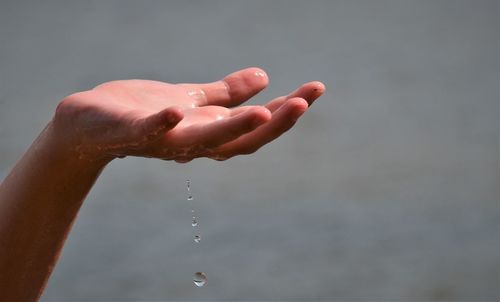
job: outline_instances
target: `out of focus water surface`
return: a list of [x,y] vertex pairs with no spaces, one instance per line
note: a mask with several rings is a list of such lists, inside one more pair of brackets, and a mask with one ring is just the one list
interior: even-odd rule
[[[225,1],[72,1],[0,1],[0,174],[3,178],[49,120],[61,97],[113,79],[143,78],[176,82],[208,82],[242,67],[259,66],[267,71],[271,80],[269,88],[251,102],[262,103],[310,80],[322,80],[329,90],[298,123],[294,130],[252,156],[240,157],[222,163],[203,159],[182,165],[158,160],[130,158],[113,162],[102,175],[84,205],[42,301],[237,300],[492,300],[500,300],[499,84],[500,80],[499,1]],[[185,201],[185,180],[190,177],[203,240],[195,249],[192,237],[190,206]],[[207,272],[208,284],[202,288],[194,287],[191,276],[197,271]]]

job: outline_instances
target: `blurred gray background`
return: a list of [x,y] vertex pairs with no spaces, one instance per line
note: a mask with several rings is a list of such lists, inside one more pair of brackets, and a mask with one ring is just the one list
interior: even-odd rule
[[[251,102],[262,103],[310,80],[322,80],[329,90],[290,132],[253,155],[220,163],[201,158],[187,165],[134,157],[113,162],[104,172],[85,203],[43,297],[42,301],[237,300],[500,300],[499,85],[500,78],[499,1],[224,1],[0,1],[0,176],[4,177],[51,117],[60,99],[73,92],[88,89],[102,82],[116,79],[141,78],[178,82],[204,82],[216,80],[233,71],[248,66],[260,66],[269,73],[271,86]],[[192,205],[199,216],[203,242],[195,246],[190,221]],[[191,277],[195,271],[206,271],[209,280],[206,288],[195,288]],[[186,202],[185,179],[191,179],[195,201]]]

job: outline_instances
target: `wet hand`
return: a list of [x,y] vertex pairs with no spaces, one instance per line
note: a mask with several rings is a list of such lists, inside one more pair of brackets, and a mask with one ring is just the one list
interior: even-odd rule
[[267,86],[269,77],[259,68],[247,68],[231,74],[217,82],[202,84],[174,84],[145,80],[121,80],[104,83],[91,90],[73,94],[65,98],[58,106],[53,121],[58,136],[62,137],[73,146],[80,156],[108,158],[123,157],[128,155],[158,158],[180,162],[186,162],[199,157],[206,157],[218,160],[224,160],[237,155],[253,153],[291,128],[297,120],[326,89],[320,81],[306,83],[290,94],[276,98],[262,106],[239,106]]

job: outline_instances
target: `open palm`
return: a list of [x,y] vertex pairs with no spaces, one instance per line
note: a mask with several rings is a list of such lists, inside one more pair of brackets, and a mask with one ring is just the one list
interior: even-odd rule
[[110,157],[121,157],[129,155],[161,158],[181,162],[186,162],[198,157],[207,157],[219,160],[224,160],[239,154],[250,154],[291,128],[298,118],[307,110],[308,106],[324,92],[324,85],[319,82],[311,82],[303,85],[289,95],[279,97],[262,106],[238,106],[266,87],[269,79],[263,70],[256,68],[247,68],[231,74],[219,81],[205,84],[171,84],[162,82],[145,80],[123,80],[104,83],[91,90],[77,93],[67,97],[59,104],[54,121],[57,125],[76,141],[77,149],[81,154],[92,153]]

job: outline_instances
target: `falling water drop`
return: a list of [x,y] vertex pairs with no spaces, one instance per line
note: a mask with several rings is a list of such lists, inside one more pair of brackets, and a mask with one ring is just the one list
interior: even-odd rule
[[[207,282],[207,278],[204,272],[195,272],[193,280],[194,284],[198,287],[204,287]],[[195,214],[194,208],[191,208],[192,219],[191,224],[195,231],[196,232],[199,232],[199,225],[198,222],[197,217]],[[191,190],[191,183],[190,179],[186,179],[187,197],[187,201],[192,201],[194,199]],[[201,237],[198,233],[196,236],[195,234],[193,239],[195,243],[200,243],[201,239]]]
[[202,287],[206,285],[207,281],[207,277],[205,273],[201,272],[196,272],[194,275],[193,280],[194,284],[198,287]]

